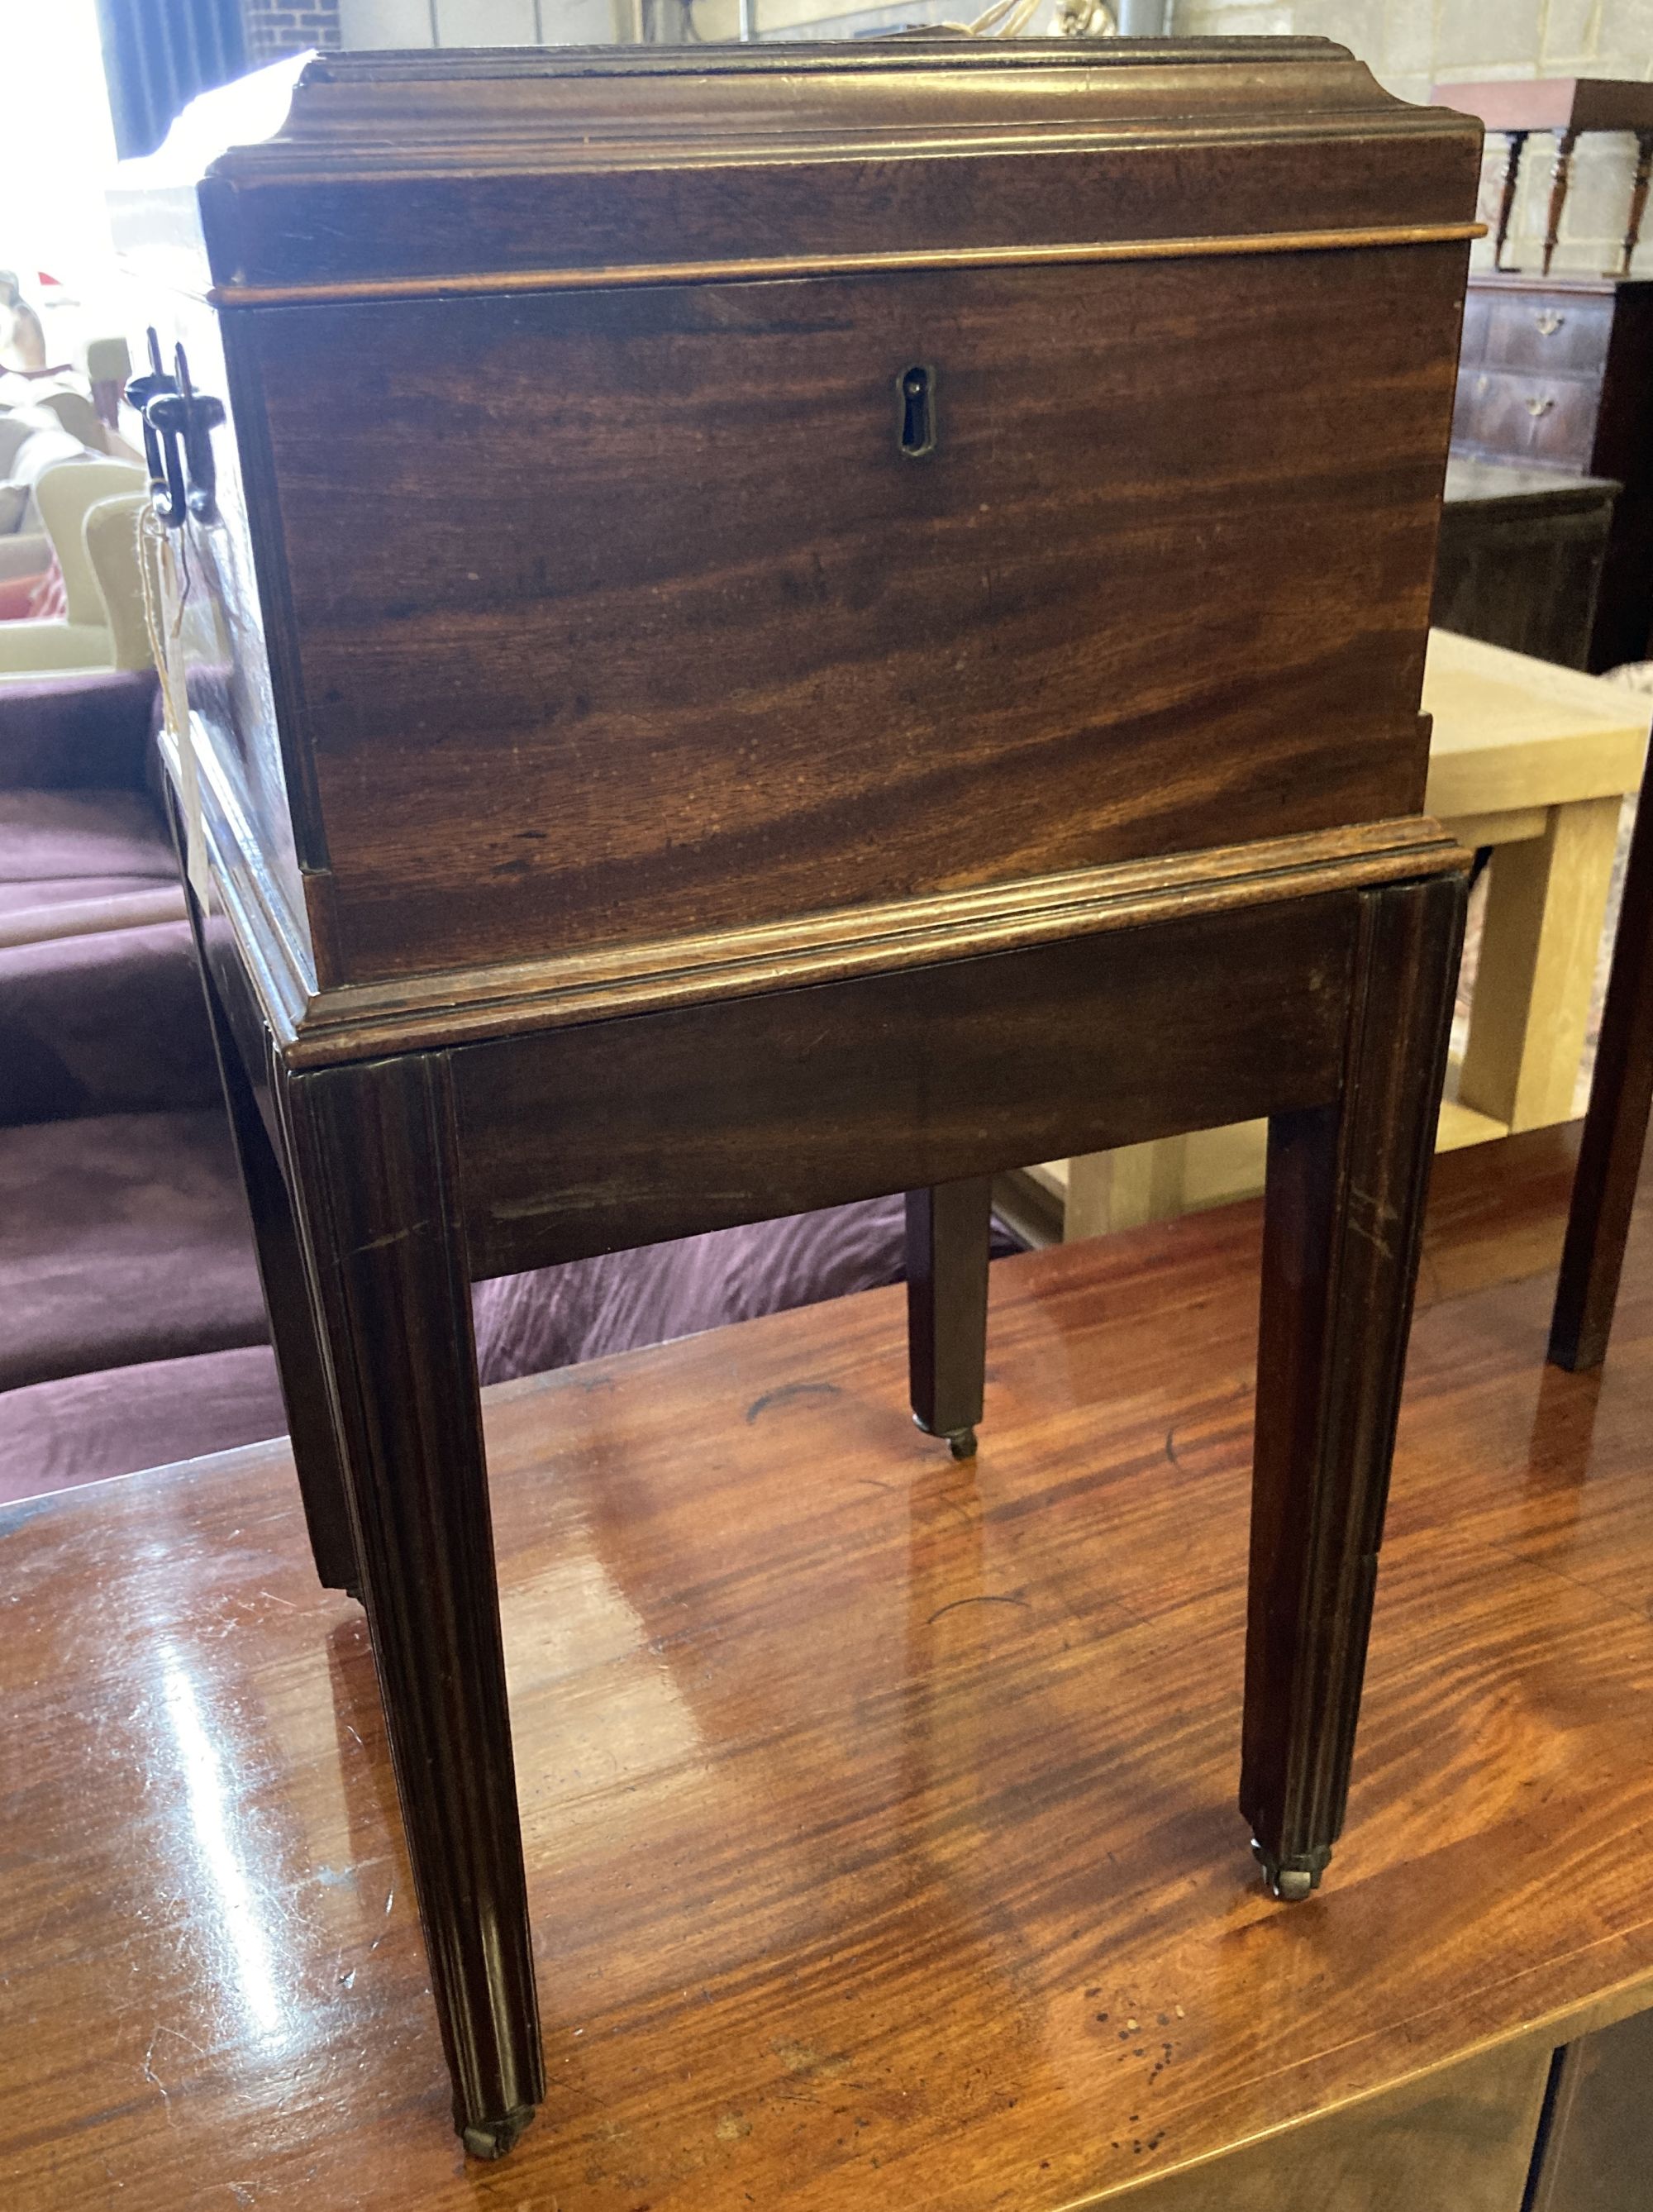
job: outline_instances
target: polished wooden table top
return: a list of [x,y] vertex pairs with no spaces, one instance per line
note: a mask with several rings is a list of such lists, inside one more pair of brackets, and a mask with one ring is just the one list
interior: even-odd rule
[[545,2112],[507,2161],[468,2169],[453,2136],[360,1613],[314,1587],[287,1455],[270,1446],[9,1509],[1,1521],[0,2204],[36,2211],[489,2207],[502,2212],[1054,2212],[1395,2083],[1534,2024],[1653,2000],[1652,1224],[1640,1232],[1604,1380],[1546,1370],[1542,1358],[1568,1176],[1567,1139],[1548,1131],[1439,1164],[1348,1831],[1324,1893],[1293,1910],[1263,1897],[1231,1802],[1239,1705],[1258,1209],[1246,1206],[996,1267],[988,1413],[976,1462],[940,1456],[908,1419],[899,1293],[878,1292],[494,1391],[488,1430],[550,2084]]

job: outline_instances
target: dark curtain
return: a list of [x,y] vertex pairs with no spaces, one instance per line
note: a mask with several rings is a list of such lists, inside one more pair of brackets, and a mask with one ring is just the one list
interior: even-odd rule
[[249,64],[240,0],[97,0],[100,31],[118,151],[122,159],[148,154],[161,143],[173,118],[195,95],[246,72]]

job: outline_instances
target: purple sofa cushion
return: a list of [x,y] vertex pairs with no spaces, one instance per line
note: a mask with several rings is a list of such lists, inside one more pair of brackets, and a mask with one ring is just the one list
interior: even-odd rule
[[222,1097],[189,925],[173,922],[0,947],[0,1126],[150,1109],[216,1108]]
[[0,790],[0,882],[14,886],[66,880],[171,881],[176,875],[176,861],[156,812],[146,793],[125,791]]
[[138,788],[144,782],[145,760],[158,696],[153,671],[43,677],[36,682],[0,684],[0,789]]
[[264,1345],[73,1375],[0,1393],[0,1504],[226,1449],[283,1434],[287,1425],[272,1352]]
[[261,1343],[268,1334],[244,1200],[225,1115],[216,1109],[88,1117],[0,1129],[0,1389],[113,1367]]
[[[129,1356],[143,1329],[108,1312],[95,1277],[58,1305],[59,1336],[85,1331],[78,1356],[37,1326],[33,1354],[58,1360],[46,1380],[20,1379],[27,1348],[0,1342],[0,1500],[14,1499],[281,1435],[286,1423],[247,1249],[236,1254],[232,1230],[247,1235],[232,1207],[207,1200],[194,1219],[161,1196],[179,1241],[149,1282],[147,1352]],[[902,1207],[897,1198],[854,1205],[484,1282],[473,1290],[480,1372],[485,1382],[500,1382],[899,1279],[902,1271]],[[169,1121],[176,1145],[213,1116],[154,1115],[57,1127],[99,1132],[97,1149],[119,1149],[123,1133]],[[122,1243],[115,1205],[102,1224],[116,1274],[129,1286],[141,1279],[146,1224],[131,1224]],[[204,1323],[197,1282],[228,1286],[229,1296],[210,1324]],[[246,1332],[237,1348],[200,1352],[192,1340],[234,1328]],[[0,1234],[0,1297],[18,1284]],[[0,1204],[5,1203],[5,1143],[0,1132]],[[1000,1231],[994,1251],[1019,1249]],[[123,1340],[127,1356],[100,1352]],[[96,1257],[98,1224],[86,1241]],[[54,1167],[35,1147],[35,1165]]]
[[484,1382],[496,1382],[593,1359],[775,1311],[899,1281],[904,1273],[903,1203],[897,1196],[704,1235],[483,1282],[473,1291],[479,1367]]

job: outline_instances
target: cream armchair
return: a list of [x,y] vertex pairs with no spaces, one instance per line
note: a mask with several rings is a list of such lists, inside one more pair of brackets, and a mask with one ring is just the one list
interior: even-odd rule
[[0,580],[37,575],[48,568],[53,551],[42,525],[36,491],[40,479],[50,469],[65,460],[85,461],[87,450],[46,412],[31,407],[0,422],[0,453],[6,453],[6,481],[0,489]]
[[148,481],[143,469],[119,461],[62,462],[45,471],[34,489],[46,533],[63,573],[68,611],[66,618],[15,621],[0,623],[0,680],[70,671],[108,669],[117,665],[115,636],[87,540],[86,524],[88,513],[104,501],[143,490]]
[[153,666],[154,658],[145,605],[137,535],[139,518],[151,502],[146,477],[142,489],[124,491],[90,507],[84,520],[84,539],[102,598],[112,640],[112,666],[119,671],[138,670]]

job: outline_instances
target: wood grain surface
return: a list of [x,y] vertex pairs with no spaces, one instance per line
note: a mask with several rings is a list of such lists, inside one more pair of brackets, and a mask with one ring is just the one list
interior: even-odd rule
[[830,2212],[1055,2212],[1410,2081],[1486,2045],[1653,1993],[1650,1410],[1653,1385],[1653,1221],[1633,1232],[1612,1358],[1599,1379],[1544,1367],[1545,1331],[1571,1158],[1568,1133],[1547,1132],[1443,1159],[1425,1258],[1349,1824],[1327,1890],[1291,1911],[1261,1896],[1231,1796],[1237,1740],[1258,1211],[1248,1206],[994,1267],[987,1421],[977,1460],[955,1463],[910,1422],[900,1292],[878,1292],[489,1393],[489,1440],[550,2087],[544,2115],[500,2168],[463,2166],[414,1920],[361,1613],[314,1588],[289,1462],[273,1445],[11,1509],[4,1518],[0,2200],[36,2212],[196,2212],[240,2203],[326,2212],[725,2212],[750,2203]]
[[1376,891],[1297,900],[996,956],[477,1044],[452,1053],[471,1272],[483,1276],[1001,1170],[1018,1162],[1332,1101],[1341,1085],[1357,939],[1367,902],[1404,894]]
[[[239,341],[263,392],[320,824],[337,981],[721,930],[1414,812],[1421,803],[1427,739],[1416,717],[1467,249],[1461,244],[1220,260],[1015,269],[260,311]],[[935,445],[917,461],[901,452],[898,381],[913,363],[933,375]]]

